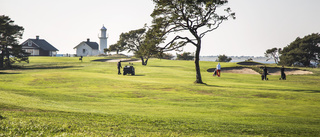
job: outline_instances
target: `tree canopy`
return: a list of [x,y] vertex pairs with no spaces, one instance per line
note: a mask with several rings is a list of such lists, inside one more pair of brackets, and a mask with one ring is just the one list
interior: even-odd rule
[[7,16],[2,15],[4,16],[0,16],[0,68],[10,68],[12,63],[16,61],[28,61],[28,53],[24,52],[22,49],[21,45],[18,44],[18,39],[21,39],[23,34],[23,27],[14,24],[14,21],[12,20]]
[[[158,27],[154,26],[153,25],[150,29],[146,26],[144,27],[136,30],[132,30],[126,33],[122,33],[117,44],[113,44],[117,47],[120,47],[126,50],[128,50],[128,52],[133,52],[135,56],[141,59],[142,63],[142,65],[147,65],[148,59],[154,55],[158,55],[159,51],[158,45],[165,39],[165,37],[160,31]],[[113,45],[109,46],[112,47]]]
[[189,52],[185,52],[181,54],[176,54],[177,56],[177,60],[193,60],[194,59],[194,55],[191,55],[193,54]]
[[195,58],[196,78],[195,83],[203,83],[201,76],[199,62],[199,58],[201,47],[201,39],[208,33],[218,28],[222,22],[226,20],[230,17],[235,18],[235,13],[232,13],[230,8],[225,9],[226,13],[225,15],[220,15],[216,12],[218,8],[224,5],[229,1],[226,0],[152,0],[156,5],[154,10],[151,15],[153,18],[153,23],[161,27],[163,32],[167,34],[186,31],[193,35],[192,37],[177,35],[169,42],[160,49],[166,51],[175,50],[180,48],[184,46],[189,43],[196,46]]
[[109,46],[108,51],[111,52],[116,52],[116,54],[120,54],[118,53],[121,52],[125,50],[125,47],[123,46],[125,46],[123,42],[122,44],[120,40],[115,44],[113,44]]
[[267,61],[271,59],[272,57],[277,65],[279,62],[279,58],[281,50],[281,48],[273,48],[271,49],[267,49],[265,53],[264,52],[266,58],[267,57],[268,58]]
[[225,55],[219,55],[217,61],[220,62],[229,62],[233,59],[232,58]]
[[316,33],[314,33],[301,38],[298,37],[298,38],[287,46],[282,49],[280,59],[280,64],[287,65],[293,65],[297,63],[305,66],[309,66],[310,65],[310,61],[319,61],[320,55],[320,34]]

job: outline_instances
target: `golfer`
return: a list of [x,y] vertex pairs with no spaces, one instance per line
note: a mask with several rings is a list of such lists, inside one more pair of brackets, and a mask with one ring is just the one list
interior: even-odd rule
[[120,69],[121,67],[122,69],[121,63],[121,59],[117,64],[118,71],[118,75],[120,75],[121,74]]
[[216,67],[216,73],[218,77],[220,77],[221,71],[221,66],[219,62]]
[[281,78],[279,79],[286,80],[286,74],[284,73],[285,69],[283,65],[281,69],[280,68],[281,74]]
[[263,80],[268,80],[267,77],[268,72],[266,71],[268,71],[266,66],[265,65],[263,69],[263,73],[264,77]]

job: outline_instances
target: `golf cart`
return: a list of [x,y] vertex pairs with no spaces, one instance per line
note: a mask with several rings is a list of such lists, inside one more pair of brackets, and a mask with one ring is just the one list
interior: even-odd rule
[[123,67],[123,75],[129,74],[134,75],[135,75],[135,70],[133,66],[127,66]]

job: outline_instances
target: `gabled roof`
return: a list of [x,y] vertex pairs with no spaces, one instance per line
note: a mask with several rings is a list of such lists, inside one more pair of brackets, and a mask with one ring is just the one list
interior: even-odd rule
[[98,43],[94,42],[84,42],[93,49],[97,49],[98,51],[99,47]]
[[90,47],[91,48],[95,50],[99,50],[99,46],[97,42],[84,41],[82,42],[75,47],[74,46],[74,50],[76,48],[83,43],[84,43]]
[[40,48],[47,51],[60,51],[57,49],[45,40],[43,39],[28,39],[26,42],[30,40]]

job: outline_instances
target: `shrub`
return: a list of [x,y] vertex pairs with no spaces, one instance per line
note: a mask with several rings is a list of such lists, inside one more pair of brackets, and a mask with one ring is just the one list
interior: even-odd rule
[[190,55],[192,54],[189,52],[185,52],[181,54],[176,54],[177,56],[177,60],[193,60],[194,59],[194,55]]

